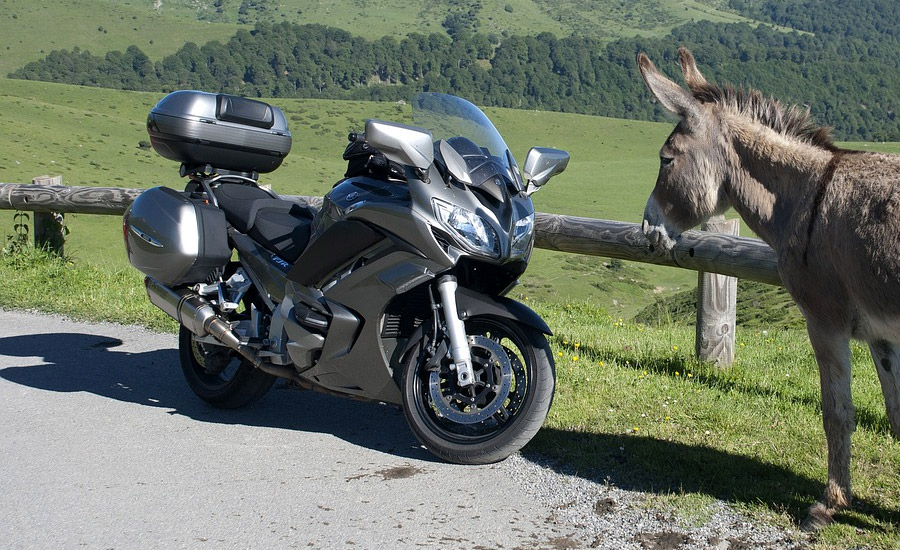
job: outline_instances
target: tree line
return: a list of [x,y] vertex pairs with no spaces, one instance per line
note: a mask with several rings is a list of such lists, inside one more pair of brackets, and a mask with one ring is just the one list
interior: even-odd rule
[[838,139],[900,141],[900,123],[895,112],[900,104],[900,11],[883,0],[864,0],[857,16],[864,19],[867,5],[886,6],[886,15],[897,15],[891,24],[853,24],[853,17],[809,18],[803,4],[826,4],[828,0],[759,3],[748,0],[730,0],[735,10],[782,25],[810,26],[810,32],[785,32],[768,25],[691,23],[674,30],[670,36],[657,39],[635,38],[605,42],[586,36],[557,37],[548,33],[500,38],[460,28],[451,37],[446,34],[413,34],[401,39],[386,37],[371,41],[334,28],[316,25],[258,23],[252,30],[240,30],[226,42],[213,41],[203,45],[188,42],[174,54],[154,63],[136,45],[100,56],[78,49],[53,51],[43,59],[11,73],[9,77],[134,90],[166,92],[177,89],[198,89],[258,97],[293,97],[395,101],[409,98],[415,91],[438,91],[458,94],[482,105],[582,113],[622,118],[661,120],[666,116],[645,90],[636,67],[636,52],[644,51],[672,76],[677,76],[677,46],[691,47],[704,74],[712,81],[749,85],[787,102],[810,106],[816,120],[834,127]]

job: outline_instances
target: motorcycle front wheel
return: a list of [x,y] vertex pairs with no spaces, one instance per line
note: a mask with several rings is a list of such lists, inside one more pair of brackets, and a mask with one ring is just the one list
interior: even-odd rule
[[191,331],[182,325],[179,336],[179,353],[182,370],[189,387],[197,396],[216,407],[232,409],[246,405],[262,397],[271,388],[277,377],[257,369],[249,362],[227,347],[199,342]]
[[549,411],[555,388],[555,369],[550,349],[545,336],[539,331],[510,319],[495,317],[475,317],[465,321],[476,383],[467,387],[458,386],[456,373],[445,359],[435,366],[423,352],[424,342],[407,357],[401,382],[404,414],[415,436],[433,454],[450,462],[462,464],[486,464],[503,460],[529,442],[541,427]]

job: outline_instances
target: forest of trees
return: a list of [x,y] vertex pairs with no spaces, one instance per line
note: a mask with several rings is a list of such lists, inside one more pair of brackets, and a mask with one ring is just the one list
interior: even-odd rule
[[146,91],[199,89],[259,97],[310,97],[385,100],[406,99],[417,90],[452,92],[482,105],[575,112],[623,118],[660,119],[665,115],[646,93],[635,66],[636,52],[646,51],[663,70],[676,77],[676,48],[682,44],[692,49],[704,74],[713,81],[750,85],[786,102],[809,105],[816,120],[831,126],[840,140],[900,140],[900,121],[895,114],[900,104],[900,5],[891,0],[860,0],[851,6],[832,0],[779,1],[729,0],[732,10],[802,32],[786,32],[767,25],[692,23],[675,29],[670,36],[658,39],[623,39],[608,43],[582,36],[559,38],[547,33],[534,36],[491,37],[467,30],[466,25],[454,20],[452,38],[443,33],[367,40],[334,28],[312,25],[258,23],[254,30],[241,30],[226,43],[186,44],[176,53],[154,63],[136,46],[98,56],[86,51],[55,51],[15,72],[9,77]]

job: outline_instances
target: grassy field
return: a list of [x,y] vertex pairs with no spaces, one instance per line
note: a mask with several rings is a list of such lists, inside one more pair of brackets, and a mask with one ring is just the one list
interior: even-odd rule
[[[182,187],[176,164],[139,145],[147,140],[145,116],[163,94],[127,92],[0,78],[0,182],[27,182],[41,174],[62,175],[65,185],[149,188],[158,185]],[[573,157],[568,169],[533,198],[539,211],[635,222],[639,221],[656,175],[658,149],[672,125],[580,115],[504,109],[486,109],[520,161],[533,144],[567,149]],[[694,288],[697,282],[694,272],[635,263],[611,264],[607,259],[538,250],[517,292],[538,299],[592,300],[611,312],[629,318],[656,299]],[[410,122],[409,107],[385,103],[279,99],[276,104],[285,110],[294,139],[292,151],[280,169],[262,179],[280,193],[322,196],[347,168],[341,157],[348,131],[361,129],[367,117]],[[66,249],[73,261],[121,268],[127,265],[117,217],[76,215],[66,217],[71,232]],[[0,236],[12,232],[12,213],[0,211]],[[899,144],[850,144],[854,146],[890,151],[900,150]]]
[[[181,9],[155,10],[151,1],[85,0],[73,0],[65,2],[35,2],[28,0],[0,0],[0,33],[3,50],[0,60],[0,77],[31,62],[39,60],[54,50],[79,48],[101,56],[112,50],[124,51],[129,45],[136,45],[155,61],[173,53],[187,41],[203,44],[211,40],[225,41],[239,29],[237,23],[217,23],[201,22],[189,14],[188,2],[184,2]],[[170,2],[160,2],[167,7]]]
[[[0,33],[3,50],[0,60],[0,77],[55,50],[79,48],[100,55],[135,44],[155,61],[174,52],[187,41],[203,44],[210,40],[227,41],[239,27],[251,27],[256,21],[314,23],[337,27],[370,39],[389,35],[401,37],[413,32],[426,34],[443,31],[441,23],[451,13],[468,8],[476,2],[435,2],[423,0],[333,0],[326,2],[312,2],[308,0],[256,0],[257,8],[241,13],[241,0],[223,0],[219,11],[212,0],[74,0],[70,2],[34,2],[30,0],[0,0]],[[677,26],[690,21],[734,22],[744,19],[728,11],[723,0],[662,0],[655,2],[622,2],[615,0],[480,0],[481,9],[476,14],[480,31],[485,33],[530,35],[549,32],[560,37],[576,33],[612,39],[624,36],[662,36]]]
[[[558,367],[558,394],[546,426],[528,448],[589,476],[649,492],[647,506],[671,515],[686,525],[702,525],[713,512],[713,498],[723,499],[757,519],[793,526],[821,491],[825,477],[824,448],[815,364],[803,330],[776,328],[797,323],[761,318],[737,327],[737,365],[724,371],[693,360],[693,328],[668,321],[629,322],[632,314],[655,300],[654,290],[690,301],[676,290],[693,288],[696,278],[693,272],[540,251],[515,294],[536,309],[556,331],[552,344]],[[146,113],[160,96],[0,79],[0,182],[24,182],[42,173],[61,174],[67,184],[142,187],[164,184],[180,187],[175,164],[142,147]],[[561,147],[573,153],[570,168],[534,197],[539,210],[637,222],[656,174],[657,151],[672,125],[547,113],[492,109],[487,111],[521,160],[530,145]],[[68,261],[56,261],[33,251],[0,256],[0,306],[10,308],[36,308],[91,319],[111,319],[172,331],[175,324],[149,304],[141,288],[141,275],[126,265],[119,220],[113,217],[69,215]],[[856,506],[809,543],[815,550],[851,548],[890,549],[900,546],[900,475],[900,444],[891,439],[874,370],[862,346],[853,346],[854,387],[859,426],[853,437]],[[371,116],[408,122],[408,107],[391,103],[280,101],[294,133],[294,149],[282,168],[264,179],[284,194],[323,194],[343,172],[344,134]],[[785,300],[767,287],[746,292],[756,312],[765,312]],[[10,212],[0,217],[0,234],[13,232]],[[898,151],[897,144],[856,144],[861,147]]]
[[[26,183],[39,174],[61,175],[68,186],[114,186],[147,188],[157,185],[182,186],[175,164],[138,145],[148,139],[144,125],[147,113],[162,94],[124,92],[0,78],[0,181]],[[573,156],[568,170],[534,197],[537,208],[542,211],[637,222],[655,178],[657,149],[671,129],[670,125],[567,114],[501,109],[486,110],[521,161],[531,145],[565,148]],[[324,195],[347,167],[341,157],[348,131],[361,129],[367,117],[410,122],[409,107],[383,103],[301,100],[277,100],[287,115],[294,139],[292,151],[280,169],[262,179],[281,194]],[[557,296],[572,299],[595,299],[611,310],[630,316],[653,300],[655,287],[674,292],[695,284],[694,274],[680,270],[628,263],[625,270],[611,271],[605,259],[539,251],[520,289],[535,298]],[[118,219],[100,216],[71,215],[66,218],[71,231],[66,251],[75,261],[123,267],[126,263]],[[12,229],[11,214],[0,212],[0,234]]]

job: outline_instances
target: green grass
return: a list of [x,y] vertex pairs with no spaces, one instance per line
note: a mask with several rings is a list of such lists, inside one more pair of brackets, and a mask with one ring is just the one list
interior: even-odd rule
[[[736,322],[739,326],[760,329],[796,328],[805,329],[805,320],[791,297],[783,288],[747,280],[739,280],[737,289]],[[634,321],[658,327],[673,324],[695,327],[697,306],[696,288],[675,293],[674,295],[658,297],[656,302],[648,305],[634,316]]]
[[[65,185],[150,188],[157,185],[184,186],[177,174],[177,165],[138,145],[148,139],[144,125],[148,111],[163,94],[127,92],[0,78],[0,182],[27,182],[41,174],[62,175]],[[490,108],[486,111],[501,131],[517,158],[523,161],[529,147],[536,145],[566,148],[573,157],[568,169],[533,197],[538,211],[638,222],[656,176],[658,148],[671,128],[668,124],[620,120],[580,115]],[[382,118],[410,123],[410,108],[389,103],[279,99],[275,103],[285,111],[294,138],[292,151],[280,169],[261,178],[279,193],[322,196],[341,176],[347,167],[341,157],[349,130],[361,130],[366,118]],[[607,260],[538,250],[520,289],[535,298],[557,296],[566,299],[594,299],[610,310],[630,316],[655,299],[651,290],[658,288],[665,294],[695,285],[695,274],[686,271],[654,266],[629,264],[625,272],[613,272],[602,266]],[[111,216],[67,215],[70,232],[66,252],[81,261],[118,267],[126,266],[119,221]],[[0,237],[12,225],[10,213],[0,212]]]
[[36,309],[42,311],[68,315],[92,321],[114,321],[127,324],[136,324],[160,331],[174,331],[178,324],[165,314],[150,305],[143,287],[143,275],[133,269],[123,268],[114,269],[59,258],[43,250],[30,247],[10,249],[7,242],[7,246],[0,254],[0,304],[6,309]]
[[[127,92],[36,82],[0,79],[0,182],[28,182],[40,174],[61,175],[68,186],[113,186],[147,188],[158,185],[183,186],[175,164],[138,145],[147,139],[145,124],[147,112],[163,94]],[[492,108],[486,110],[521,162],[532,144],[567,149],[573,157],[568,169],[533,197],[539,211],[638,222],[657,173],[657,150],[671,130],[671,124],[620,120],[592,116]],[[624,262],[624,269],[610,269],[608,259],[538,250],[517,292],[537,299],[590,300],[627,319],[658,299],[696,287],[696,274],[684,270]],[[280,99],[275,103],[285,110],[294,138],[293,149],[280,169],[262,178],[281,194],[321,195],[327,192],[347,167],[340,157],[346,142],[346,132],[360,129],[368,117],[410,122],[409,107],[387,103]],[[84,263],[127,267],[118,220],[112,216],[67,215],[70,232],[66,253]],[[0,236],[12,229],[11,213],[0,211]],[[897,144],[848,144],[859,148],[900,149]]]
[[152,59],[160,59],[174,52],[189,40],[202,45],[211,40],[225,41],[237,31],[238,25],[231,23],[211,23],[198,21],[184,3],[180,8],[168,6],[176,2],[163,1],[164,10],[154,10],[151,2],[104,0],[74,0],[63,2],[36,2],[29,0],[0,0],[0,36],[4,37],[0,54],[0,77],[31,62],[41,59],[54,50],[79,48],[100,56],[112,50],[124,51],[129,45],[136,45]]
[[[0,0],[0,36],[4,37],[0,54],[0,75],[5,75],[29,62],[39,60],[54,50],[79,48],[100,55],[135,44],[154,60],[160,60],[190,40],[201,45],[211,40],[226,41],[241,27],[250,28],[256,21],[314,23],[337,27],[372,40],[386,36],[402,37],[410,33],[443,33],[442,20],[459,9],[456,2],[385,0],[333,0],[326,2],[311,2],[307,0],[257,0],[265,9],[239,14],[241,0],[224,0],[221,13],[217,12],[212,0],[167,0],[160,2],[129,0],[75,0],[68,2],[34,2],[30,0]],[[711,0],[663,0],[651,3],[598,0],[587,3],[577,0],[480,0],[481,8],[477,14],[480,32],[498,35],[533,35],[546,31],[560,37],[576,33],[611,39],[626,36],[663,36],[676,26],[692,21],[732,22],[747,20],[727,10],[726,2]],[[473,3],[457,3],[467,8]]]
[[[737,328],[738,351],[735,366],[723,370],[693,359],[694,328],[676,325],[654,328],[622,320],[589,303],[542,303],[533,304],[555,330],[553,345],[557,363],[558,389],[550,419],[527,450],[555,458],[592,477],[605,478],[620,486],[650,492],[663,500],[652,499],[650,505],[693,511],[680,517],[702,522],[705,515],[694,507],[712,497],[722,499],[753,516],[787,527],[796,525],[822,490],[826,474],[824,436],[821,424],[817,367],[803,330],[766,330]],[[900,444],[891,437],[876,373],[864,345],[853,344],[853,389],[859,425],[853,437],[854,509],[840,515],[838,522],[811,541],[811,548],[896,548],[900,543],[900,475]]]
[[[175,164],[138,145],[148,139],[144,125],[148,111],[163,94],[128,92],[35,82],[0,79],[0,182],[28,182],[40,174],[63,175],[64,184],[78,186],[113,186],[147,188],[158,185],[183,186]],[[492,108],[487,111],[521,162],[532,144],[567,149],[573,157],[568,169],[533,197],[539,211],[638,222],[656,176],[658,148],[671,130],[671,124],[620,120],[592,116]],[[658,299],[696,287],[696,274],[685,270],[625,262],[624,269],[610,269],[608,259],[538,250],[518,292],[536,299],[591,300],[611,312],[629,318]],[[341,157],[348,131],[361,129],[367,117],[410,122],[409,107],[387,103],[280,99],[275,103],[285,110],[294,138],[293,149],[281,168],[262,179],[280,193],[319,196],[327,192],[346,170]],[[82,262],[119,267],[127,266],[120,234],[120,222],[112,216],[67,215],[70,232],[66,253]],[[0,236],[12,228],[11,213],[0,211]],[[848,144],[857,147],[892,151],[900,148],[897,144]]]

